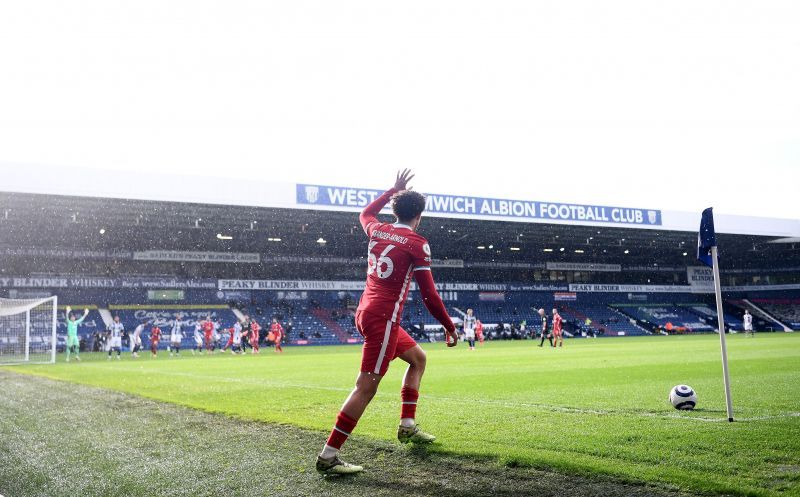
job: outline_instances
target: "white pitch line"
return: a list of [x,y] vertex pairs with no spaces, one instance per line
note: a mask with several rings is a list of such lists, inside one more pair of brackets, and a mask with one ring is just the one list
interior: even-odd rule
[[[497,406],[512,409],[535,409],[541,411],[581,414],[633,416],[717,423],[718,422],[727,422],[727,418],[713,418],[681,415],[676,413],[672,414],[664,414],[648,412],[632,412],[614,411],[534,403],[516,402],[497,400],[455,398],[435,395],[424,395],[425,399],[463,404],[471,403]],[[183,372],[172,372],[160,374],[229,383],[244,384],[277,388],[291,388],[310,389],[326,391],[350,392],[353,388],[339,387],[332,387],[310,384],[282,382],[276,382],[272,380],[262,380],[226,377]],[[758,417],[734,418],[739,422],[747,422],[796,417],[800,417],[800,412],[789,412],[775,415],[762,416]],[[143,369],[113,366],[115,370],[144,373]],[[393,396],[394,394],[380,392],[376,395],[383,397]],[[85,363],[85,366],[106,366],[101,364]]]

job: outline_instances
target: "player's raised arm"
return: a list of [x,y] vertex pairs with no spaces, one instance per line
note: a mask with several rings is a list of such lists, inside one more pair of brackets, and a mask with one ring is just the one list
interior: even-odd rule
[[365,231],[369,236],[369,226],[374,223],[378,222],[377,216],[383,208],[390,200],[393,195],[398,192],[407,189],[407,184],[414,176],[408,168],[402,172],[398,172],[394,186],[378,197],[363,210],[360,215],[360,223]]
[[89,313],[89,309],[87,308],[85,308],[84,313],[82,317],[76,320],[77,324],[81,324],[85,319]]
[[414,275],[423,300],[424,304],[433,317],[439,321],[445,329],[447,346],[450,347],[457,345],[457,335],[455,331],[456,327],[452,321],[436,288],[431,272],[428,268],[414,270]]

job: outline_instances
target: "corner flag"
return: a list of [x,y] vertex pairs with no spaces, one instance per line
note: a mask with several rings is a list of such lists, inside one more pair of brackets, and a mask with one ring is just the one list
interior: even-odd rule
[[698,249],[697,260],[713,269],[716,303],[718,318],[718,329],[720,340],[727,413],[729,423],[734,421],[729,377],[725,331],[718,260],[718,251],[715,232],[712,208],[708,208],[703,211],[698,236]]
[[711,251],[712,247],[716,246],[716,240],[713,216],[713,208],[710,207],[704,210],[702,214],[700,229],[698,235],[698,252],[697,259],[708,267],[713,267]]

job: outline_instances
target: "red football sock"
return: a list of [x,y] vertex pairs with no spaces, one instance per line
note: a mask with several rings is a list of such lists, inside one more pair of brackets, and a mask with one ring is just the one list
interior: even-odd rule
[[335,425],[327,441],[327,445],[336,449],[340,449],[341,447],[350,435],[356,426],[358,421],[352,418],[343,412],[339,412]]
[[409,418],[414,419],[416,410],[417,402],[419,395],[418,391],[409,387],[403,387],[401,390],[401,399],[402,403],[401,408],[401,418]]

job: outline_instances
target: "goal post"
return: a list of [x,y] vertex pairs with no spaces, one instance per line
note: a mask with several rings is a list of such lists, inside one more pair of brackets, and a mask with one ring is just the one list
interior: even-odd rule
[[55,362],[57,342],[57,295],[48,298],[30,299],[12,299],[0,298],[0,365],[19,364],[38,364]]

